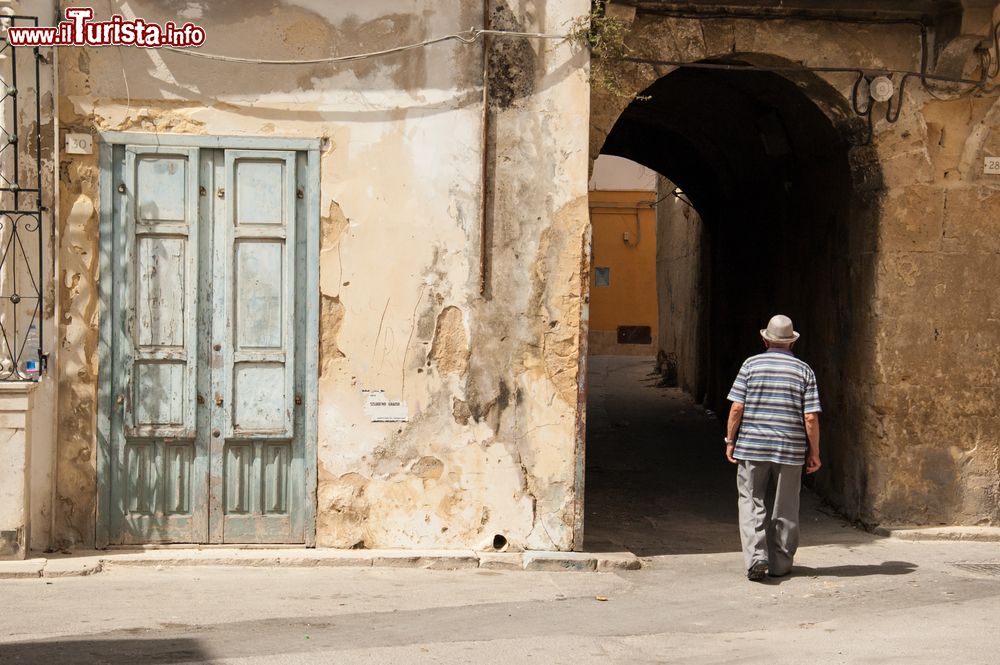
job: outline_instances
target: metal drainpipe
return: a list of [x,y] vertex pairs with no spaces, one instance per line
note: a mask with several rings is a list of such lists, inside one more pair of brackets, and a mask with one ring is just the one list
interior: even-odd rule
[[[51,278],[54,284],[58,278],[60,267],[60,242],[59,223],[61,210],[59,169],[60,159],[60,127],[59,112],[60,108],[59,69],[58,48],[53,47],[51,60],[53,148],[52,155],[52,203],[49,216],[51,225],[52,269]],[[61,321],[61,306],[56,289],[53,289],[53,322],[47,372],[50,376],[52,403],[57,413],[59,401],[59,365],[58,321]],[[49,507],[49,531],[48,546],[53,547],[56,541],[56,515],[58,458],[59,420],[57,416],[52,428]],[[62,17],[62,2],[57,0],[54,5],[53,25],[57,25]]]
[[[480,263],[479,286],[480,295],[488,300],[487,290],[488,274],[488,204],[491,197],[488,192],[489,176],[488,170],[489,150],[489,54],[490,38],[489,34],[483,34],[482,70],[483,76],[481,138],[481,147],[482,151],[481,162],[480,235]],[[490,0],[483,0],[483,30],[490,30]]]

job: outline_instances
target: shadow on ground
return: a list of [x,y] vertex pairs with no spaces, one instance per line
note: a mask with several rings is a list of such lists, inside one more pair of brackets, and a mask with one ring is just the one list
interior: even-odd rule
[[[723,422],[676,388],[660,388],[653,358],[594,356],[589,359],[585,504],[585,549],[595,551],[625,548],[641,556],[739,551],[735,479],[735,467],[724,459]],[[811,491],[803,489],[801,514],[802,546],[830,544],[858,544],[872,541],[876,537],[857,529],[827,509]]]
[[49,665],[55,663],[68,663],[114,665],[133,665],[138,663],[163,664],[210,662],[210,657],[204,651],[197,640],[183,638],[167,639],[94,639],[56,640],[14,643],[0,643],[0,663],[15,665]]
[[819,567],[794,566],[790,575],[777,578],[771,577],[766,578],[766,582],[772,584],[778,584],[792,577],[835,577],[848,578],[874,576],[889,576],[904,575],[912,573],[918,568],[917,564],[903,561],[885,561],[880,564],[860,565],[847,565]]

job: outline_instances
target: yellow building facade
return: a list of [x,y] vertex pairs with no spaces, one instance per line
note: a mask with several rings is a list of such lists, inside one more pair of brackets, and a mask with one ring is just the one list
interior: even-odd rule
[[611,191],[597,190],[590,192],[590,214],[592,229],[592,255],[589,348],[590,355],[655,355],[658,332],[658,307],[656,285],[656,214],[653,205],[657,198],[655,191]]

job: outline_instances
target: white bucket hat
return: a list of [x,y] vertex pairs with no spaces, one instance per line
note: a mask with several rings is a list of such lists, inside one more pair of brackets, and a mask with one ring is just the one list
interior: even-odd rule
[[799,339],[800,334],[794,330],[792,320],[788,317],[780,314],[772,317],[769,322],[766,329],[759,330],[761,335],[767,341],[779,343],[789,343],[794,342]]

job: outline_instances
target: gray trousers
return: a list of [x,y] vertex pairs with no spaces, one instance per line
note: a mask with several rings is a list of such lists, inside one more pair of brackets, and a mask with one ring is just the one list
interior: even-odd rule
[[746,569],[759,562],[767,563],[769,574],[779,576],[790,572],[799,541],[799,500],[802,466],[740,460],[738,464],[737,483],[739,498],[740,532]]

